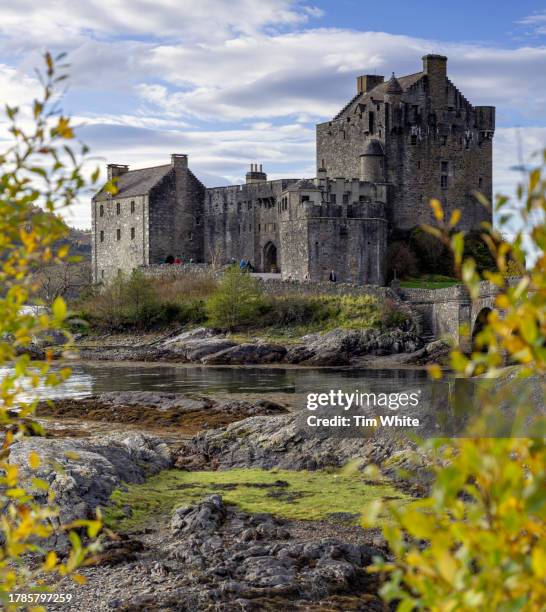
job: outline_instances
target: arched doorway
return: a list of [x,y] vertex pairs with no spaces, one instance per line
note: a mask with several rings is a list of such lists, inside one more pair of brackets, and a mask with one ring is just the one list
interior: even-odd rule
[[269,242],[264,246],[263,255],[263,268],[264,272],[273,272],[275,273],[280,271],[277,260],[277,248],[273,242]]
[[472,349],[477,351],[485,349],[476,345],[476,338],[478,335],[484,328],[486,326],[489,314],[491,312],[491,308],[485,307],[480,310],[477,316],[474,323],[472,331]]

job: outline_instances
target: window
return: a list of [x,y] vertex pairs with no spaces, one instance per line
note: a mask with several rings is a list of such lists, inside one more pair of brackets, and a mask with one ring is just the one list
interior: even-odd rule
[[343,202],[344,204],[348,204],[349,200],[349,195],[348,193],[344,193],[343,196]]
[[417,169],[421,169],[421,162],[419,159],[417,162]]
[[200,225],[201,223],[201,218],[202,217],[198,216],[196,218],[196,225]]
[[99,208],[99,216],[102,217],[104,216],[104,206],[101,204]]
[[411,134],[410,139],[410,144],[412,145],[416,145],[417,143],[417,135],[415,134]]
[[131,213],[134,213],[135,211],[135,201],[131,201],[130,207]]
[[447,144],[447,135],[443,135],[441,138],[441,145],[444,146]]
[[481,177],[479,177],[479,188],[481,189],[483,186],[483,178]]
[[101,243],[104,242],[104,231],[101,230],[100,233],[100,241]]
[[331,194],[330,199],[332,204],[335,204],[336,202],[336,194]]
[[116,233],[117,239],[117,241],[120,241],[121,239],[121,229],[117,229]]
[[120,216],[121,208],[120,202],[117,202],[116,205],[116,214]]
[[370,134],[374,134],[375,130],[375,116],[373,111],[370,111],[368,117],[368,121],[369,125],[368,126],[368,130]]
[[135,238],[135,228],[133,227],[131,227],[131,239],[134,240]]
[[193,232],[189,231],[191,232],[188,232],[188,238],[189,240],[193,240]]
[[104,279],[104,269],[102,269],[101,272],[101,278]]
[[310,199],[308,195],[302,195],[300,200],[302,203],[305,202],[309,201]]

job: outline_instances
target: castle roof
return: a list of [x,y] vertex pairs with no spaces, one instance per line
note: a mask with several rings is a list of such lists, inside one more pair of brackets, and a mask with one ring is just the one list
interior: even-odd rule
[[[385,94],[392,93],[388,91],[389,86],[393,86],[392,77],[389,81],[381,83],[366,93],[358,93],[333,119],[338,119],[352,114],[356,106],[360,104],[365,104],[370,101],[383,101]],[[396,78],[395,79],[400,87],[400,91],[395,92],[402,94],[419,81],[426,73],[420,72]]]
[[[116,185],[118,190],[114,197],[127,197],[143,195],[147,194],[156,185],[172,170],[172,164],[134,170],[126,172],[117,177]],[[109,195],[103,188],[95,195],[95,200],[108,199]]]

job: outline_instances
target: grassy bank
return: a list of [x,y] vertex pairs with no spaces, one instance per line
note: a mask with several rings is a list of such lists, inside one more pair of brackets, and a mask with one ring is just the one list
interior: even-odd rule
[[105,522],[111,528],[123,531],[129,531],[145,527],[149,522],[157,520],[158,515],[170,515],[177,507],[195,503],[207,495],[220,494],[227,503],[237,505],[241,510],[251,513],[267,512],[286,519],[317,520],[326,519],[335,513],[353,513],[355,522],[367,504],[376,499],[393,500],[400,504],[408,503],[410,498],[387,483],[375,484],[367,482],[359,475],[346,475],[341,472],[235,469],[227,471],[216,471],[190,472],[175,470],[164,471],[141,485],[128,485],[125,490],[117,490],[111,495],[112,505],[105,510]]
[[74,331],[89,331],[103,333],[118,333],[136,331],[152,331],[175,327],[204,325],[224,331],[240,334],[242,339],[255,334],[271,339],[287,340],[313,332],[339,328],[390,328],[402,325],[408,317],[392,300],[378,300],[372,296],[281,294],[273,296],[265,293],[256,279],[234,267],[218,282],[209,277],[185,277],[168,279],[154,279],[137,272],[128,277],[120,277],[110,285],[97,289],[72,306],[76,312]]

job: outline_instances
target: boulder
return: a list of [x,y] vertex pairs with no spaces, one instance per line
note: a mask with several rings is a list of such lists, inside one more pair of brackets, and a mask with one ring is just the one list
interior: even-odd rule
[[286,354],[286,348],[280,345],[265,343],[243,343],[208,356],[201,359],[202,363],[209,365],[252,364],[263,364],[274,363],[282,361]]
[[[111,493],[123,483],[143,483],[146,477],[171,466],[172,458],[167,446],[159,438],[139,433],[113,434],[109,436],[77,439],[32,437],[16,442],[10,449],[9,462],[20,466],[23,483],[35,477],[45,480],[55,494],[55,503],[59,509],[58,524],[65,524],[77,519],[93,517],[97,507],[106,505]],[[36,471],[29,468],[29,456],[33,451],[41,458],[41,465]],[[37,490],[34,495],[39,502],[46,502],[48,491]],[[64,537],[56,542],[62,545]]]

